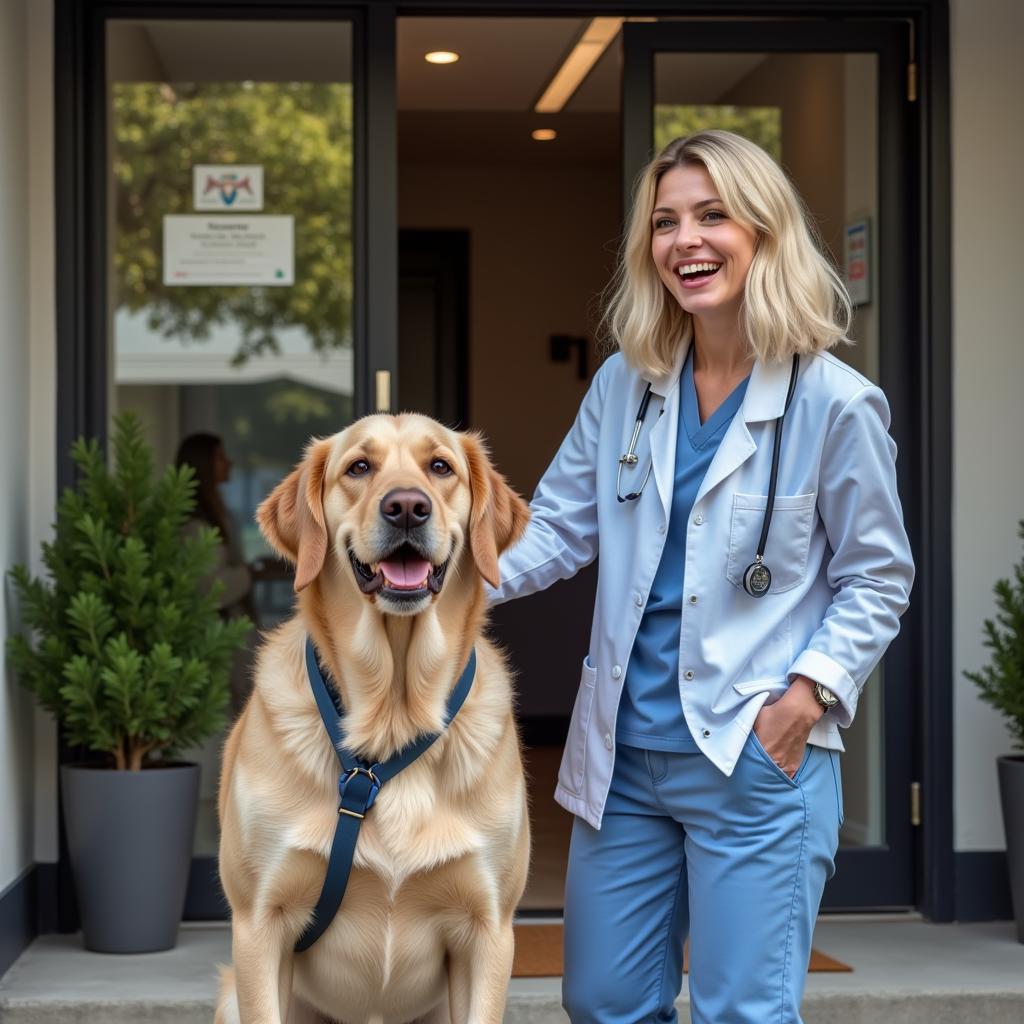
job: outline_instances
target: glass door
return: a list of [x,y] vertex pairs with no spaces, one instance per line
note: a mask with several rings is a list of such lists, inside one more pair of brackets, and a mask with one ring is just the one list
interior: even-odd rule
[[[858,344],[833,352],[884,388],[893,411],[892,433],[899,447],[899,482],[908,527],[913,540],[913,516],[908,501],[914,490],[909,339],[916,302],[908,266],[918,215],[907,186],[911,171],[906,140],[912,100],[907,92],[908,30],[904,24],[881,22],[722,21],[661,19],[655,24],[624,24],[623,125],[624,184],[628,194],[644,163],[670,140],[706,127],[728,128],[755,140],[782,163],[804,198],[836,265],[845,271],[856,309],[852,335]],[[845,814],[836,874],[826,889],[823,908],[891,908],[914,905],[911,770],[916,725],[910,712],[917,681],[909,658],[909,631],[905,628],[865,686],[856,719],[843,736],[847,752],[842,756]]]
[[[389,407],[387,376],[374,395],[368,394],[375,369],[393,366],[386,330],[371,348],[366,280],[367,188],[360,178],[366,138],[365,108],[359,106],[364,23],[340,19],[234,20],[226,11],[200,19],[113,19],[105,21],[105,90],[106,330],[101,357],[107,367],[106,416],[133,409],[141,418],[159,466],[182,460],[195,466],[204,498],[195,521],[219,526],[223,540],[217,575],[224,584],[222,616],[248,615],[263,630],[291,614],[292,577],[264,543],[253,518],[256,507],[301,457],[310,436],[336,433],[373,404]],[[217,788],[224,731],[183,757],[201,764],[200,805],[187,916],[224,916],[216,888]],[[250,693],[255,628],[232,671],[229,728]],[[377,287],[377,306],[387,306],[390,298]]]

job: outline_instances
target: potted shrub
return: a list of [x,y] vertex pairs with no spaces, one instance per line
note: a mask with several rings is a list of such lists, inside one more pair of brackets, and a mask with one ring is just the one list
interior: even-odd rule
[[[992,652],[991,663],[978,673],[966,672],[966,676],[977,684],[982,698],[1003,714],[1014,739],[1013,747],[1024,752],[1024,558],[1013,567],[1013,580],[999,580],[995,585],[997,611],[995,620],[986,619],[984,623],[985,644]],[[1024,753],[1000,756],[997,761],[1011,888],[1019,941],[1024,942]],[[1024,541],[1024,519],[1018,525],[1018,534]]]
[[7,652],[19,677],[54,716],[68,743],[103,755],[94,762],[61,766],[61,799],[86,948],[103,952],[150,952],[175,946],[183,908],[194,833],[199,777],[199,766],[174,761],[175,754],[202,741],[225,725],[230,659],[252,624],[245,618],[223,621],[218,612],[218,587],[209,577],[220,535],[210,527],[187,539],[182,531],[193,509],[195,484],[191,467],[169,467],[154,481],[152,451],[144,442],[139,418],[128,412],[115,419],[114,468],[109,470],[95,440],[78,439],[71,450],[80,481],[60,497],[53,539],[41,548],[48,579],[33,578],[23,565],[10,572],[28,634],[10,637]]

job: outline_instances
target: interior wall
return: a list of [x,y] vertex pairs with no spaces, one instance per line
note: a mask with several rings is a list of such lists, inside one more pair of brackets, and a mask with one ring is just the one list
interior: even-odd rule
[[1024,350],[1019,303],[1020,238],[1024,237],[1024,198],[1020,186],[1024,155],[1024,126],[1020,114],[1020,99],[1024,94],[1024,66],[1019,52],[1024,33],[1024,7],[1015,0],[951,0],[952,273],[953,395],[953,604],[955,848],[960,851],[1002,849],[1005,845],[998,794],[995,756],[1012,752],[1010,736],[999,714],[978,699],[975,685],[962,674],[989,662],[989,653],[982,643],[982,619],[995,613],[992,587],[996,578],[1007,578],[1024,554],[1016,526],[1024,516],[1024,473],[1021,469],[1020,441],[1024,434],[1024,406],[1019,397],[1024,373]]
[[[29,274],[25,257],[29,243],[29,168],[27,156],[28,127],[27,0],[0,0],[0,151],[9,156],[0,165],[0,363],[4,370],[0,377],[0,457],[0,567],[27,562],[30,544],[28,526],[29,450],[14,439],[24,438],[28,415],[29,359]],[[33,863],[33,705],[31,696],[23,689],[4,660],[0,670],[0,821],[0,894]],[[0,642],[19,625],[11,587],[6,579],[0,590]]]
[[587,380],[578,379],[575,355],[570,362],[551,362],[548,338],[554,334],[594,337],[598,294],[611,275],[620,216],[619,168],[616,164],[535,165],[439,163],[402,166],[399,178],[399,224],[401,228],[464,229],[470,232],[470,315],[469,338],[471,427],[485,432],[498,467],[524,496],[529,497],[572,422],[598,361],[591,341]]

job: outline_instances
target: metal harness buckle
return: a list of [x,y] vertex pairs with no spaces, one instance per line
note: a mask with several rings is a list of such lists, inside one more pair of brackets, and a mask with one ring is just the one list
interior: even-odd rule
[[349,783],[356,777],[365,776],[369,781],[370,787],[363,800],[363,808],[361,813],[343,806],[339,806],[339,814],[345,814],[360,819],[364,818],[366,812],[372,804],[381,787],[381,782],[372,769],[361,766],[356,766],[349,770],[339,778],[339,795],[343,803]]

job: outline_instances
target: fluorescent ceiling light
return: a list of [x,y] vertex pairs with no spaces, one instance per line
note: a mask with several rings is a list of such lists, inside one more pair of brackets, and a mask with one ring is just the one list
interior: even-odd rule
[[555,129],[547,128],[543,128],[541,129],[536,129],[531,132],[531,136],[534,140],[541,141],[549,141],[557,138],[557,133]]
[[460,55],[453,51],[433,51],[425,54],[425,60],[430,63],[437,64],[449,64],[454,63],[460,59]]
[[592,19],[581,37],[553,78],[534,108],[537,113],[555,113],[563,108],[618,33],[624,20],[620,17],[598,17]]

